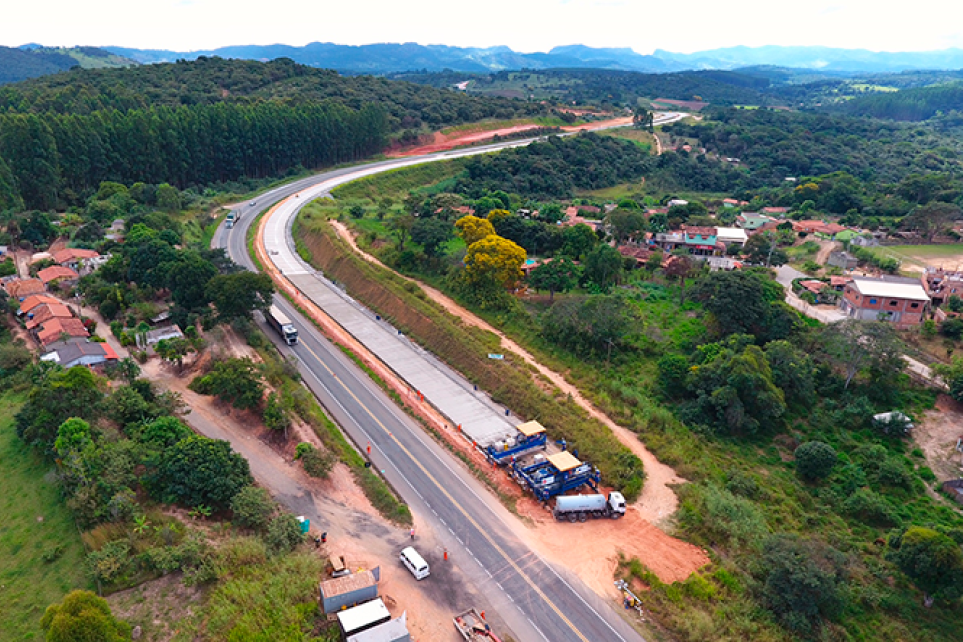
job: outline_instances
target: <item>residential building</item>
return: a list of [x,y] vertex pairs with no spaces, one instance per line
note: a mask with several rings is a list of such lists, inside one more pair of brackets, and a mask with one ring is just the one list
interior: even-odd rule
[[623,257],[630,258],[634,258],[636,261],[636,267],[642,267],[653,254],[653,250],[647,246],[629,245],[621,245],[617,249]]
[[689,204],[689,201],[682,199],[672,199],[667,202],[668,207],[679,206],[684,206]]
[[851,244],[861,247],[875,247],[880,245],[879,240],[875,237],[871,235],[857,235],[850,240]]
[[854,319],[888,321],[900,328],[912,327],[920,324],[930,300],[923,287],[916,282],[899,281],[857,277],[844,286],[843,296],[840,300],[840,308],[848,316]]
[[789,212],[790,208],[786,207],[765,207],[761,210],[763,214],[777,216],[785,216]]
[[143,340],[145,347],[154,345],[160,341],[176,338],[181,338],[185,337],[177,325],[169,325],[151,330],[146,333]]
[[41,345],[48,346],[62,339],[63,334],[74,338],[84,338],[89,337],[89,333],[80,319],[74,318],[53,318],[34,330],[38,341]]
[[816,303],[821,303],[827,298],[835,298],[835,296],[828,296],[825,290],[831,290],[831,286],[823,281],[813,279],[811,280],[800,281],[799,285],[807,291],[814,295]]
[[95,265],[99,264],[97,260],[101,257],[98,252],[91,250],[76,248],[68,248],[53,253],[53,260],[59,265],[79,272],[84,266]]
[[758,213],[744,212],[736,217],[736,224],[738,227],[748,231],[753,231],[772,221],[770,217]]
[[848,276],[830,276],[830,285],[836,292],[841,292],[845,289],[845,285],[851,281],[852,281],[852,277]]
[[748,239],[748,235],[745,229],[740,228],[722,227],[716,228],[717,236],[717,241],[724,243],[728,247],[733,244],[741,246],[745,245]]
[[924,288],[931,299],[934,307],[939,307],[952,295],[963,297],[963,271],[948,271],[941,268],[927,267],[924,272],[921,281]]
[[30,312],[26,313],[26,317],[25,326],[27,330],[32,330],[53,319],[66,319],[73,318],[73,313],[62,303],[58,301],[54,303],[47,303],[34,307]]
[[43,294],[32,295],[20,302],[20,306],[17,315],[21,316],[35,310],[39,306],[47,304],[62,304],[61,300],[49,295]]
[[743,207],[750,205],[747,201],[742,201],[735,199],[727,198],[722,201],[724,207],[728,208]]
[[717,229],[713,227],[685,227],[683,231],[686,246],[692,255],[697,256],[717,256],[722,254],[725,250],[725,245],[719,242],[717,238]]
[[42,294],[47,292],[43,282],[38,279],[21,279],[18,277],[14,277],[3,282],[4,288],[9,296],[14,299],[21,301],[32,295]]
[[827,262],[828,265],[838,267],[844,270],[851,270],[856,268],[858,264],[858,261],[856,257],[848,252],[844,251],[831,252]]
[[39,358],[43,361],[50,361],[59,364],[65,368],[70,368],[78,365],[89,366],[99,365],[109,361],[118,361],[118,356],[108,343],[93,342],[83,338],[74,338],[66,341],[57,341],[49,345],[47,351]]
[[67,283],[75,281],[79,278],[79,274],[70,268],[57,265],[45,268],[37,272],[38,278],[47,286],[56,282],[63,282]]

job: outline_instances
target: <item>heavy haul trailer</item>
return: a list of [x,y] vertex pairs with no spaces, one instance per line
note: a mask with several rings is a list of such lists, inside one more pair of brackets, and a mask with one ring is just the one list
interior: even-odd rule
[[578,489],[586,485],[596,491],[601,478],[598,469],[588,463],[581,462],[568,451],[564,451],[547,456],[537,455],[535,463],[524,465],[518,463],[512,464],[513,477],[522,485],[531,490],[537,499],[544,502],[555,496]]
[[516,427],[517,435],[498,441],[487,447],[484,451],[489,462],[498,465],[512,463],[515,459],[539,449],[545,450],[547,443],[545,428],[538,421],[529,421]]

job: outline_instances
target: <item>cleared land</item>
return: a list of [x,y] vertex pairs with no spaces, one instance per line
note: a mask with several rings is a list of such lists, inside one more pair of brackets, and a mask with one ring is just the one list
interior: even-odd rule
[[48,605],[59,600],[73,588],[89,588],[89,581],[85,573],[84,550],[79,533],[68,510],[62,501],[53,472],[53,466],[28,448],[16,435],[13,418],[23,400],[9,393],[0,398],[0,475],[2,495],[0,509],[3,519],[0,525],[0,595],[0,641],[42,640],[39,619]]
[[932,245],[909,245],[891,246],[868,248],[875,254],[894,258],[901,261],[904,270],[920,272],[926,267],[941,267],[954,270],[963,268],[963,242],[954,244]]

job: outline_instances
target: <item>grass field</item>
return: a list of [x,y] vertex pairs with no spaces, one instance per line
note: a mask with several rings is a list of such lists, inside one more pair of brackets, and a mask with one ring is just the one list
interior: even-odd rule
[[454,126],[441,130],[444,135],[466,134],[513,127],[520,125],[534,124],[544,127],[560,127],[569,125],[574,123],[568,123],[560,118],[556,117],[539,117],[535,118],[525,118],[498,120],[486,120]]
[[0,641],[42,640],[39,621],[46,607],[74,588],[90,588],[84,565],[84,549],[70,512],[64,504],[52,475],[53,467],[25,446],[15,435],[13,417],[22,402],[21,398],[8,393],[0,398],[0,505],[3,518],[0,526]]
[[393,170],[357,180],[336,188],[331,193],[338,199],[368,199],[375,201],[387,196],[397,200],[402,199],[411,191],[423,191],[426,185],[432,185],[458,175],[464,170],[466,159],[456,159],[451,161],[432,162]]
[[948,269],[954,269],[963,268],[963,243],[956,244],[930,245],[908,245],[867,248],[875,254],[894,258],[901,261],[904,266],[911,265],[921,268],[926,267],[944,267]]

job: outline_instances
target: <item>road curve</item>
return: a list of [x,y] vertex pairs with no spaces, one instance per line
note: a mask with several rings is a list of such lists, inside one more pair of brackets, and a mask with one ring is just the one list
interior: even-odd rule
[[[519,540],[507,523],[515,518],[496,502],[489,492],[458,464],[453,464],[451,455],[425,436],[422,429],[391,401],[389,397],[293,308],[287,301],[278,297],[275,301],[296,324],[303,341],[296,347],[280,346],[283,352],[296,354],[305,383],[357,444],[371,443],[373,461],[419,516],[425,518],[454,557],[465,562],[458,566],[504,620],[518,640],[545,640],[551,642],[642,641],[642,637],[607,604],[570,573],[552,568]],[[251,270],[256,269],[247,252],[246,233],[258,212],[286,198],[285,217],[273,216],[268,225],[284,230],[303,205],[337,185],[380,172],[416,164],[478,154],[525,145],[537,139],[526,139],[328,171],[269,191],[236,208],[240,218],[232,231],[222,225],[211,244],[225,248],[236,262]],[[578,530],[573,526],[573,545]]]

